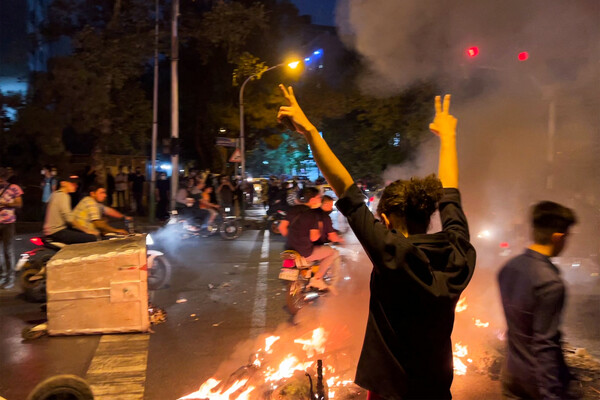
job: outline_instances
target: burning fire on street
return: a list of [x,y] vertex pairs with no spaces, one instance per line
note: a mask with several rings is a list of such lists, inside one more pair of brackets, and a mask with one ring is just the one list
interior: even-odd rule
[[[257,399],[290,400],[316,399],[319,392],[324,398],[337,400],[364,399],[367,392],[353,382],[361,347],[368,309],[368,283],[370,268],[362,268],[361,260],[353,260],[345,265],[353,279],[343,282],[338,296],[328,298],[305,307],[296,316],[293,324],[284,324],[267,335],[239,344],[228,360],[221,364],[209,379],[197,386],[198,390],[179,398],[179,400],[253,400]],[[489,278],[482,274],[483,285],[475,280],[457,302],[452,343],[455,381],[452,389],[458,397],[471,392],[473,381],[490,383],[499,379],[504,356],[505,341],[502,309],[496,294],[487,285]],[[600,364],[595,364],[579,350],[573,350],[573,359],[586,365],[580,369],[594,379],[596,371],[600,371]]]
[[[354,383],[348,376],[336,373],[335,361],[338,357],[332,353],[327,353],[327,345],[328,333],[323,327],[318,327],[307,335],[295,339],[289,343],[282,343],[280,336],[269,336],[264,341],[264,347],[259,349],[252,355],[249,363],[232,374],[228,381],[224,382],[215,378],[210,378],[200,386],[199,390],[183,397],[178,400],[206,399],[211,400],[243,400],[268,397],[275,398],[284,396],[292,392],[296,394],[304,387],[316,394],[320,384],[326,390],[328,399],[334,399],[339,389],[348,387]],[[275,351],[287,353],[283,359],[274,358]],[[323,360],[323,364],[319,375],[318,360]],[[288,354],[290,347],[293,352]]]

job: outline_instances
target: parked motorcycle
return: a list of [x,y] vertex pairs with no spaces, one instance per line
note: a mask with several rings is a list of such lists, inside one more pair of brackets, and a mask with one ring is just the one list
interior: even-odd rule
[[318,272],[319,268],[318,262],[309,262],[297,252],[293,250],[287,250],[279,254],[283,262],[278,279],[288,281],[288,289],[286,299],[287,308],[293,316],[303,307],[307,304],[328,293],[328,291],[336,291],[335,287],[340,272],[339,270],[341,259],[338,257],[324,277],[324,282],[329,285],[328,290],[324,291],[311,287],[308,284],[311,278]]
[[224,209],[219,209],[219,213],[211,225],[198,221],[194,217],[183,214],[181,214],[176,210],[171,211],[171,215],[167,225],[176,226],[180,232],[183,239],[195,237],[207,237],[215,235],[218,232],[222,238],[229,240],[237,239],[243,231],[243,227],[240,221],[236,216],[230,215],[231,209],[227,207]]
[[[53,242],[46,238],[34,237],[29,241],[38,247],[32,250],[22,253],[15,269],[20,275],[20,284],[26,298],[31,301],[38,302],[43,302],[46,297],[46,286],[45,267],[48,262],[59,250],[67,245],[63,243]],[[170,281],[172,268],[170,263],[163,253],[157,250],[152,248],[154,243],[150,234],[146,235],[148,279],[148,289],[153,290],[161,288]],[[123,236],[114,235],[110,238],[118,238]]]

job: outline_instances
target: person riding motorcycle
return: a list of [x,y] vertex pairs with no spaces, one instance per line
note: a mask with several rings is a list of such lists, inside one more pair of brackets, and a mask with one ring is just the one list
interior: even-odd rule
[[79,177],[75,175],[69,175],[59,181],[60,188],[52,193],[48,202],[43,228],[43,232],[46,237],[53,241],[68,244],[92,242],[97,240],[95,233],[91,230],[80,224],[75,220],[71,204],[70,193],[74,193],[77,189],[77,184]]
[[279,227],[282,235],[287,238],[286,245],[286,250],[295,250],[309,262],[320,261],[318,272],[310,280],[308,285],[320,290],[324,290],[328,289],[328,285],[323,281],[323,278],[338,255],[338,251],[328,246],[314,245],[321,237],[321,233],[319,216],[315,210],[321,206],[321,196],[319,190],[313,187],[303,188],[300,194],[299,199],[302,204],[297,205],[290,208],[287,213],[286,220],[282,221]]
[[330,215],[333,210],[334,202],[333,198],[327,195],[323,195],[321,203],[321,207],[315,210],[318,216],[321,235],[320,239],[314,244],[319,245],[323,245],[327,243],[344,243],[344,239],[339,235],[337,230],[333,226],[333,222]]
[[88,187],[89,192],[89,196],[87,196],[80,201],[73,211],[74,219],[75,223],[83,227],[88,231],[99,237],[108,233],[113,233],[126,235],[130,233],[123,229],[114,228],[107,223],[103,216],[107,216],[119,219],[132,220],[132,218],[124,215],[118,211],[101,203],[105,201],[107,195],[106,190],[102,185],[93,184]]

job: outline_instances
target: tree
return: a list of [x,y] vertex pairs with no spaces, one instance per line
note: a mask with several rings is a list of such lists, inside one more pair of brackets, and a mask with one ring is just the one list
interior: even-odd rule
[[52,3],[49,21],[43,32],[48,41],[64,36],[71,36],[72,54],[50,60],[47,72],[37,74],[31,81],[31,88],[25,106],[19,113],[15,131],[27,138],[32,138],[40,152],[48,157],[54,157],[71,152],[92,154],[96,169],[101,177],[104,169],[99,156],[104,153],[133,154],[144,154],[151,125],[151,104],[141,85],[141,77],[144,73],[153,50],[151,15],[152,4],[143,0],[93,1],[89,0],[75,1],[57,0]]

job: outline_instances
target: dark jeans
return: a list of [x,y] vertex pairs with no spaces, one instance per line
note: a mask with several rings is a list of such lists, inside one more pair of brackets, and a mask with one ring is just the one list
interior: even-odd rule
[[113,199],[114,191],[107,191],[107,193],[106,204],[110,207],[114,206],[113,205]]
[[139,192],[133,192],[133,196],[135,203],[136,208],[136,212],[138,216],[143,216],[145,215],[142,201],[143,193]]
[[[535,384],[535,382],[527,381],[513,375],[504,367],[501,374],[502,397],[506,400],[533,400],[541,398],[538,388]],[[578,382],[565,376],[563,379],[563,383],[564,391],[561,396],[561,400],[576,400],[582,398],[581,389],[578,388]]]
[[71,228],[67,228],[52,234],[48,236],[51,240],[62,243],[69,244],[82,243],[93,242],[97,240],[96,236],[89,234]]
[[159,220],[160,219],[168,218],[169,215],[168,210],[168,201],[166,196],[161,196],[160,200],[158,202],[156,212],[156,216]]
[[0,271],[0,280],[4,280],[8,278],[10,280],[14,279],[15,269],[14,271],[15,263],[14,236],[15,236],[15,223],[11,223],[7,224],[0,224],[0,239],[2,242],[3,250],[2,254],[3,256],[3,260]]

